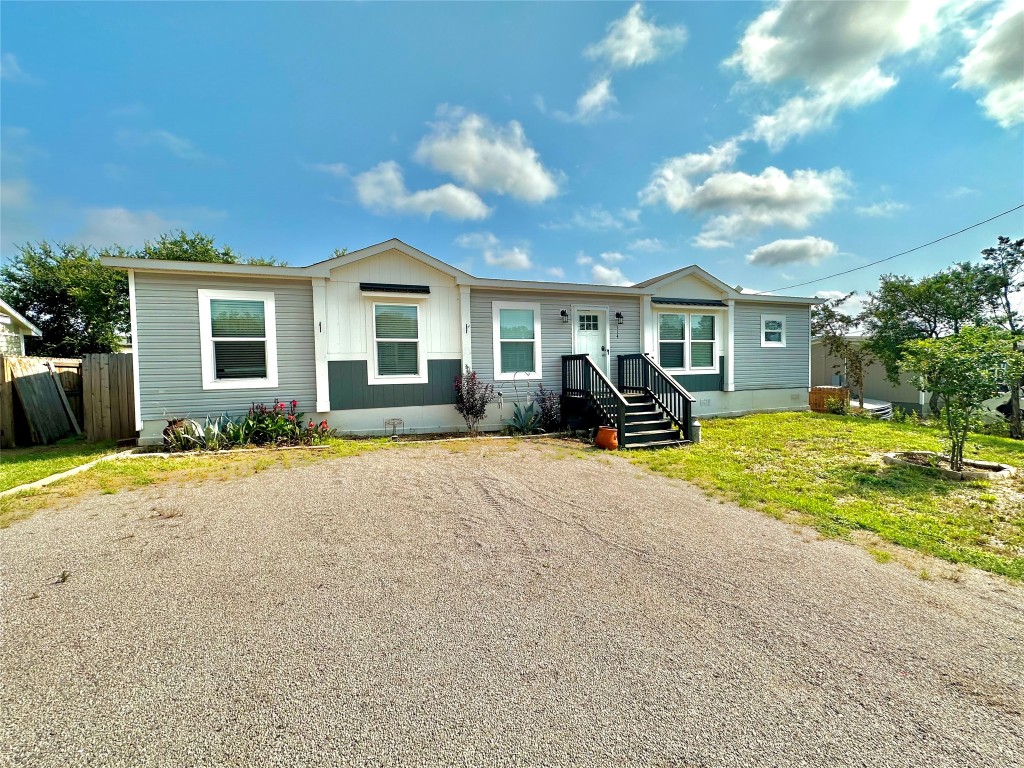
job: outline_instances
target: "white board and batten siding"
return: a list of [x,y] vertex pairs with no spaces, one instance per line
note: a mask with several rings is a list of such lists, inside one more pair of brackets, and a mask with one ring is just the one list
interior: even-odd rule
[[[373,336],[372,305],[376,303],[414,303],[421,307],[422,316],[423,341],[428,359],[460,358],[461,352],[459,289],[452,277],[397,251],[388,251],[377,256],[333,269],[326,286],[327,318],[327,355],[329,360],[365,360],[369,358]],[[399,295],[389,298],[383,295],[366,296],[360,289],[360,283],[386,283],[400,285],[428,285],[431,293],[413,301]]]
[[[809,308],[805,305],[779,304],[737,300],[735,305],[734,328],[734,382],[736,391],[763,389],[806,388],[810,383],[810,331]],[[761,315],[781,315],[785,317],[786,347],[762,347],[761,342]]]
[[[493,291],[474,288],[471,294],[471,327],[473,368],[483,380],[494,383],[496,391],[501,391],[505,399],[511,399],[516,391],[512,381],[494,381],[493,302],[518,302],[539,303],[541,308],[542,376],[540,382],[520,380],[517,384],[521,399],[541,383],[546,387],[561,392],[561,357],[573,353],[573,308],[586,306],[607,307],[611,347],[610,378],[614,384],[617,380],[617,355],[639,353],[641,349],[642,302],[639,296],[568,294],[557,296],[542,292],[522,291]],[[560,314],[563,309],[570,314],[570,322],[564,323]],[[617,312],[623,313],[623,325],[618,325],[614,317]]]
[[[300,409],[310,414],[315,409],[316,391],[313,327],[312,290],[310,281],[211,276],[137,271],[134,276],[136,300],[137,340],[141,417],[144,421],[184,417],[201,419],[226,413],[234,415],[247,410],[253,402],[273,403],[274,399],[299,401]],[[273,292],[275,301],[278,368],[278,386],[273,388],[203,390],[198,293],[199,289]]]

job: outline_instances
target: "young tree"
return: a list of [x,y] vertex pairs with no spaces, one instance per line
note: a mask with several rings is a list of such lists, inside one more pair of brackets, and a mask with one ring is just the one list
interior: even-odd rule
[[969,429],[984,401],[996,395],[1006,378],[1019,379],[1024,373],[1024,357],[1015,351],[1013,337],[1005,331],[989,327],[969,327],[956,334],[937,339],[916,340],[907,343],[902,359],[904,369],[914,374],[922,389],[939,393],[944,401],[943,416],[950,448],[950,463],[953,471],[963,470],[963,455]]
[[[995,322],[1009,331],[1013,336],[1020,337],[1024,332],[1021,315],[1013,307],[1013,297],[1024,289],[1024,239],[1012,240],[1008,237],[999,235],[996,246],[982,250],[983,267],[990,277],[989,292],[990,309]],[[1024,439],[1020,396],[1024,380],[1010,381],[1010,434],[1014,439]]]
[[488,404],[494,400],[494,384],[482,382],[476,373],[467,366],[464,375],[456,378],[453,383],[455,391],[455,409],[464,419],[471,434],[477,435],[479,422],[484,418]]
[[812,334],[821,339],[829,354],[845,362],[846,376],[849,385],[858,395],[860,407],[864,407],[864,384],[865,370],[875,361],[862,339],[850,337],[858,329],[859,319],[841,311],[840,307],[855,294],[852,292],[843,296],[828,300],[814,307],[811,320]]
[[[989,276],[981,267],[966,262],[941,272],[916,280],[907,276],[885,275],[881,277],[879,289],[868,294],[869,299],[861,316],[863,326],[868,337],[867,348],[884,366],[887,378],[894,384],[899,383],[905,345],[913,340],[932,339],[958,334],[965,328],[986,323],[991,283]],[[939,411],[939,395],[932,391],[930,406],[933,412]]]
[[96,254],[84,247],[67,244],[52,245],[45,241],[21,246],[18,255],[8,264],[0,268],[0,296],[40,328],[43,337],[25,339],[28,354],[57,357],[78,357],[86,353],[117,352],[130,327],[127,279],[125,273],[100,266],[99,255],[125,256],[129,254],[119,247]]

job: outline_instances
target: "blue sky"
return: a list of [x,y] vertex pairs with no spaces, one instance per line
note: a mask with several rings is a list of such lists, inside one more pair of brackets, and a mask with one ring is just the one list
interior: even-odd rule
[[[275,256],[298,266],[394,237],[481,276],[628,283],[695,262],[732,284],[769,291],[890,255],[1023,203],[1024,3],[924,3],[508,3],[52,4],[4,2],[1,38],[2,253],[10,257],[15,243],[41,239],[136,245],[174,227],[203,230],[248,255]],[[1024,217],[1019,211],[960,237],[886,265],[789,292],[871,290],[883,269],[920,275],[972,257],[1002,234],[1024,236]]]

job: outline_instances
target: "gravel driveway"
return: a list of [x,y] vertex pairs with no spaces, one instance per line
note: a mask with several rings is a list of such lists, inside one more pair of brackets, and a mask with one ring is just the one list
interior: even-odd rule
[[709,498],[685,484],[647,473],[616,457],[580,457],[556,443],[491,443],[401,448],[191,487],[167,485],[80,500],[72,509],[41,513],[0,533],[3,632],[0,653],[0,764],[43,766],[372,765],[717,766],[1007,766],[1024,764],[1024,589],[979,573],[927,582],[900,564],[879,565],[865,551]]

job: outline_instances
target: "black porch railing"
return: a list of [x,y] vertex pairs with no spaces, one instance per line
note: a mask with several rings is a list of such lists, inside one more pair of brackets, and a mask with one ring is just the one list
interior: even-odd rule
[[622,355],[618,355],[618,390],[623,393],[635,392],[648,394],[664,410],[680,429],[685,440],[691,440],[691,422],[692,404],[696,399],[646,353]]
[[562,355],[562,378],[563,396],[588,398],[595,406],[605,425],[615,427],[621,444],[624,440],[627,407],[628,403],[603,371],[595,365],[592,359],[586,354]]

